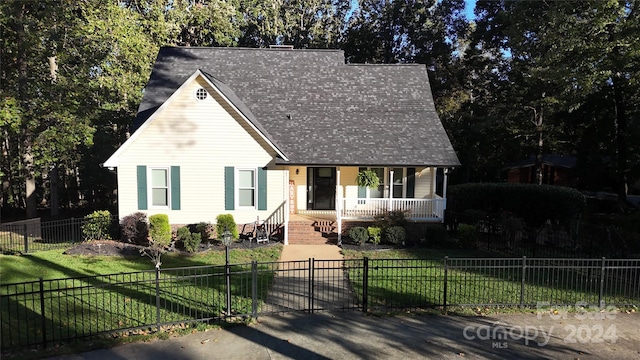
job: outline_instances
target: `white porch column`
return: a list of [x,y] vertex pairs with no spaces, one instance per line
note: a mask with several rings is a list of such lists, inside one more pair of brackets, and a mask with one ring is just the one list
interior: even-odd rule
[[445,168],[442,172],[444,173],[444,178],[442,184],[442,221],[444,224],[444,218],[447,208],[447,183],[448,179],[447,175],[449,174],[449,169]]
[[290,183],[289,185],[290,178],[289,174],[290,168],[285,172],[285,178],[284,185],[285,187],[284,192],[286,200],[284,211],[284,224],[283,241],[284,245],[288,245],[288,230],[289,222],[290,214],[289,216],[290,202]]
[[442,184],[442,197],[444,200],[444,204],[443,209],[446,210],[447,208],[447,182],[448,178],[447,175],[449,174],[449,170],[448,168],[444,168],[444,181]]
[[336,167],[336,204],[335,208],[336,216],[337,227],[338,237],[338,246],[341,246],[342,244],[341,234],[342,230],[341,207],[342,203],[342,196],[340,176],[340,167]]
[[388,210],[391,211],[393,210],[392,206],[393,192],[394,182],[393,184],[394,178],[394,172],[395,171],[391,170],[389,172],[388,189],[389,187],[388,194],[389,195],[388,198],[389,198],[388,205]]
[[436,199],[437,193],[437,167],[433,167],[431,168],[432,178],[431,186],[432,188],[432,199]]

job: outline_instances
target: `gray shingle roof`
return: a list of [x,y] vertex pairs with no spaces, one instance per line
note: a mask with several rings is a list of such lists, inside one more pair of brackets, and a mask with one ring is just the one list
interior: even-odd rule
[[238,108],[259,129],[289,158],[291,164],[322,165],[416,166],[457,166],[459,161],[435,111],[426,70],[423,65],[348,65],[344,63],[344,53],[338,50],[305,50],[175,47],[162,47],[159,53],[142,100],[135,126],[142,124],[187,78],[200,69]]

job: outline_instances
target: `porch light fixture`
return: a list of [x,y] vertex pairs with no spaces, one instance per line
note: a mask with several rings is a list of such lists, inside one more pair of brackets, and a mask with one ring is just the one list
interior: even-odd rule
[[295,172],[297,176],[299,173],[299,169],[297,168]]
[[226,289],[226,315],[228,318],[231,314],[231,297],[230,278],[229,255],[229,246],[231,243],[233,235],[226,227],[222,235],[222,242],[225,247],[225,267]]

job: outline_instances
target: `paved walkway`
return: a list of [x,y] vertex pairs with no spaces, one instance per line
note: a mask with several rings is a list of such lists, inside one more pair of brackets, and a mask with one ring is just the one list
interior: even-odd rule
[[308,260],[309,258],[313,258],[317,260],[342,260],[343,256],[341,252],[341,248],[335,245],[284,245],[280,258],[280,261],[287,261]]
[[[350,290],[349,283],[342,268],[343,257],[338,246],[332,245],[288,245],[283,247],[280,259],[281,263],[275,277],[274,282],[269,292],[263,312],[278,312],[307,310],[312,308],[316,310],[338,310],[353,307],[356,301],[355,297]],[[308,259],[314,259],[313,288],[309,287],[309,264]],[[310,302],[310,295],[313,291],[313,302]]]

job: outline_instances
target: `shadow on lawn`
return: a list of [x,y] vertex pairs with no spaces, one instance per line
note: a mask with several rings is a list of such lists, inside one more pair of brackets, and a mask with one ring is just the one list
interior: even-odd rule
[[[41,258],[33,257],[33,266],[50,267],[64,274],[70,278],[41,281],[44,288],[40,291],[39,281],[34,282],[30,295],[22,295],[20,291],[14,291],[15,294],[3,296],[2,348],[6,351],[17,348],[72,341],[93,337],[102,333],[140,328],[152,328],[159,325],[196,321],[224,320],[226,285],[223,266],[212,266],[193,260],[189,269],[161,269],[156,279],[156,270],[93,276],[88,276],[75,270]],[[232,306],[245,310],[252,303],[242,300],[241,285],[247,280],[237,276],[238,273],[246,273],[246,265],[231,265]],[[44,307],[44,319],[40,314]],[[270,277],[263,272],[262,277]],[[13,336],[3,336],[11,332]],[[11,308],[12,314],[6,313]]]

